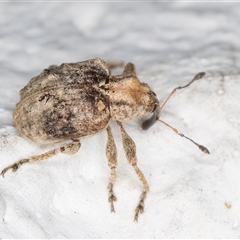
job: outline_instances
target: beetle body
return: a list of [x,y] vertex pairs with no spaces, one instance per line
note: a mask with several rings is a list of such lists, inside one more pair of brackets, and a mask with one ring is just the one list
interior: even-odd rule
[[[54,65],[44,70],[40,75],[33,78],[30,81],[20,92],[20,101],[16,106],[13,115],[14,122],[17,129],[21,136],[38,144],[48,144],[62,142],[62,146],[36,156],[32,156],[18,161],[2,170],[1,175],[4,176],[5,172],[11,169],[14,173],[21,165],[49,158],[59,153],[68,154],[75,154],[81,147],[80,138],[92,135],[106,129],[108,136],[106,147],[106,154],[110,171],[111,171],[108,185],[109,195],[108,200],[111,205],[111,211],[115,211],[113,203],[117,199],[113,191],[113,186],[116,179],[117,155],[117,151],[109,122],[116,121],[121,131],[123,145],[126,157],[128,161],[132,166],[142,184],[142,193],[138,204],[135,210],[135,220],[137,221],[139,213],[142,213],[144,209],[144,203],[149,187],[144,175],[137,165],[136,146],[134,142],[122,126],[122,122],[129,121],[143,116],[152,112],[154,113],[147,124],[147,128],[154,123],[158,117],[160,109],[158,100],[155,94],[146,83],[140,82],[136,75],[134,64],[130,63],[126,65],[122,74],[117,76],[112,76],[108,64],[99,58],[77,63],[66,63],[59,66]],[[72,140],[66,144],[65,140]]]
[[[123,127],[122,122],[128,121],[142,117],[147,114],[153,113],[151,117],[143,122],[142,128],[146,130],[159,120],[171,128],[179,135],[189,140],[199,147],[204,153],[209,153],[207,148],[197,143],[166,123],[159,119],[160,111],[170,97],[177,89],[181,89],[186,87],[196,80],[200,79],[205,73],[202,72],[196,75],[192,81],[184,86],[175,88],[170,94],[161,107],[155,93],[150,88],[146,83],[140,82],[136,75],[134,64],[128,63],[125,67],[121,75],[113,76],[107,63],[98,58],[76,63],[66,63],[59,66],[53,65],[43,71],[39,76],[32,78],[28,84],[20,91],[20,101],[16,106],[13,115],[14,122],[17,129],[21,136],[36,143],[43,144],[49,144],[59,142],[63,145],[41,154],[22,159],[3,169],[1,173],[2,177],[8,170],[17,171],[21,165],[49,158],[59,153],[68,154],[76,154],[81,147],[80,138],[94,134],[106,129],[107,135],[106,154],[110,171],[110,175],[108,185],[108,200],[111,205],[111,211],[114,211],[114,203],[117,199],[114,193],[113,188],[116,179],[117,155],[117,151],[110,125],[110,121],[116,121],[120,129],[122,138],[122,142],[126,157],[129,163],[133,168],[142,184],[142,191],[139,201],[135,210],[135,216],[134,218],[137,222],[139,213],[143,213],[144,209],[144,203],[149,187],[146,179],[143,173],[137,165],[136,146],[133,140],[127,133]],[[65,140],[71,140],[66,143]]]
[[121,122],[139,118],[153,111],[155,105],[159,104],[155,94],[154,94],[146,83],[141,83],[136,76],[134,68],[125,68],[125,72],[121,75],[112,77],[109,67],[103,60],[97,58],[91,60],[75,63],[66,63],[59,66],[51,66],[43,71],[39,76],[32,78],[28,84],[20,91],[20,101],[16,106],[13,116],[14,122],[18,131],[24,138],[40,144],[46,144],[60,142],[69,139],[76,139],[98,133],[106,128],[111,120],[116,120]]

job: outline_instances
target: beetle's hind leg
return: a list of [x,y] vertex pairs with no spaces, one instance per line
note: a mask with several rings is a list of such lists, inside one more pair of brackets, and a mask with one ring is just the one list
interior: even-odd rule
[[149,187],[146,179],[144,175],[137,165],[136,148],[136,146],[134,142],[131,137],[127,134],[121,123],[117,121],[118,126],[119,125],[121,132],[123,145],[128,162],[132,165],[137,175],[143,186],[143,191],[141,195],[140,194],[140,199],[138,204],[135,210],[135,214],[134,219],[136,221],[138,221],[138,217],[139,213],[143,213],[144,211],[144,201],[146,197],[148,190],[149,192]]
[[60,148],[56,148],[54,149],[39,155],[29,157],[29,158],[19,160],[19,161],[7,167],[2,170],[1,174],[4,178],[4,175],[8,170],[12,170],[12,172],[16,172],[20,167],[22,165],[26,163],[30,163],[38,161],[47,159],[59,153],[60,152],[66,154],[75,154],[79,149],[81,145],[79,140],[73,140],[73,141],[62,146]]
[[109,191],[109,197],[108,199],[111,205],[111,212],[115,212],[114,206],[113,202],[117,200],[116,196],[114,195],[113,188],[114,183],[116,179],[116,175],[117,157],[117,151],[116,147],[112,133],[110,126],[108,126],[106,130],[107,130],[108,138],[106,148],[106,153],[108,161],[108,165],[111,170],[111,175],[110,175],[108,187]]

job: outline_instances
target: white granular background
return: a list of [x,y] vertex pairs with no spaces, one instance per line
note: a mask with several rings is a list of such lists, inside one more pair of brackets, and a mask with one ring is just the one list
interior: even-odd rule
[[[126,131],[136,142],[139,165],[149,182],[150,190],[145,203],[145,212],[139,216],[138,224],[133,221],[135,208],[141,193],[141,185],[134,171],[125,158],[119,130],[115,123],[111,123],[118,150],[117,180],[114,188],[117,198],[115,205],[116,213],[110,213],[107,188],[110,171],[108,167],[105,152],[107,137],[106,131],[91,137],[82,139],[82,146],[79,152],[72,156],[60,154],[48,160],[22,166],[16,173],[7,172],[4,178],[0,178],[0,238],[240,238],[240,85],[239,81],[240,53],[240,3],[206,2],[199,3],[181,2],[65,2],[33,2],[24,2],[0,3],[0,156],[0,170],[22,158],[42,153],[55,146],[40,146],[22,139],[15,129],[12,119],[12,113],[19,98],[19,90],[25,86],[30,79],[52,64],[82,61],[96,57],[106,60],[114,60],[135,63],[139,79],[149,84],[162,103],[174,87],[186,84],[197,72],[206,71],[206,76],[186,89],[177,91],[161,112],[161,118],[178,129],[187,136],[208,147],[210,155],[204,154],[190,142],[180,137],[160,122],[147,131],[140,130],[140,119],[124,124]],[[123,69],[117,69],[118,74]]]

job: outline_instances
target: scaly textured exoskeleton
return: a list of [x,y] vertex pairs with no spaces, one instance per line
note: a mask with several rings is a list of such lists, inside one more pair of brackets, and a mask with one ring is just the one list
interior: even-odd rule
[[140,82],[136,75],[134,64],[130,63],[126,65],[122,74],[117,76],[112,76],[108,64],[99,58],[77,63],[65,63],[58,66],[53,65],[46,69],[39,75],[31,79],[29,83],[20,91],[20,100],[15,109],[13,114],[13,118],[16,128],[21,136],[28,140],[32,141],[39,144],[48,144],[72,140],[72,142],[65,144],[60,147],[39,155],[20,160],[2,170],[3,177],[7,170],[17,171],[22,164],[43,160],[53,156],[58,153],[75,154],[80,148],[80,138],[95,134],[106,129],[108,135],[108,139],[106,147],[106,153],[110,170],[110,175],[108,187],[109,191],[109,201],[111,205],[111,211],[115,211],[113,203],[117,199],[113,191],[113,186],[116,179],[117,155],[116,147],[109,123],[116,120],[121,132],[123,145],[128,162],[134,169],[143,186],[143,190],[138,204],[135,211],[135,220],[138,221],[138,215],[144,211],[144,200],[149,189],[147,181],[144,175],[137,165],[136,147],[134,142],[124,129],[122,123],[130,120],[141,118],[145,115],[154,112],[158,115],[160,111],[159,102],[155,94],[146,83]]

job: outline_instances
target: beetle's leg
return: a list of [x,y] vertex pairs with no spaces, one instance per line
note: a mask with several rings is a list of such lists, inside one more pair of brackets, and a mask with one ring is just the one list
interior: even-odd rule
[[143,213],[144,211],[144,200],[146,197],[148,190],[149,192],[149,187],[146,179],[144,175],[137,165],[136,148],[136,146],[134,142],[131,138],[126,132],[123,127],[121,123],[117,121],[118,126],[119,125],[121,132],[122,137],[123,145],[128,162],[132,165],[137,175],[143,186],[143,191],[140,197],[139,203],[138,204],[135,210],[135,215],[134,220],[137,221],[139,213]]
[[124,68],[124,70],[122,74],[122,75],[126,76],[124,75],[136,76],[135,64],[134,66],[134,64],[129,62],[129,63],[126,64]]
[[111,212],[115,212],[113,202],[117,200],[117,199],[113,192],[113,185],[116,179],[116,175],[117,157],[117,151],[116,147],[112,133],[110,126],[108,126],[107,129],[108,138],[106,148],[106,153],[108,161],[108,166],[110,167],[111,171],[111,175],[110,175],[108,187],[109,191],[109,197],[108,199],[111,205]]
[[4,178],[4,175],[7,171],[11,169],[13,171],[11,172],[16,172],[19,168],[22,165],[26,163],[30,163],[42,160],[47,159],[59,153],[60,152],[67,154],[72,154],[76,153],[79,149],[81,145],[79,140],[73,140],[73,142],[65,144],[59,148],[54,149],[39,155],[34,156],[24,159],[22,159],[15,163],[7,167],[2,170],[1,174]]
[[124,63],[123,61],[107,61],[107,64],[111,70],[112,69],[119,67],[123,67]]

